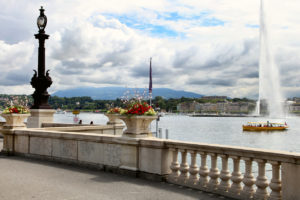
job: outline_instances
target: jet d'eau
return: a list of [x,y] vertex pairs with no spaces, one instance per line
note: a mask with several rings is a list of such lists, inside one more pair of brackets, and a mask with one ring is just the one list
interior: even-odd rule
[[259,69],[259,94],[256,111],[256,114],[259,115],[261,114],[260,109],[263,99],[267,109],[266,108],[268,115],[272,118],[283,118],[286,112],[283,111],[283,106],[284,100],[281,87],[280,81],[279,70],[278,65],[274,61],[272,46],[271,38],[270,40],[271,35],[269,25],[269,18],[271,18],[268,13],[265,4],[265,0],[261,0],[260,11],[260,46]]

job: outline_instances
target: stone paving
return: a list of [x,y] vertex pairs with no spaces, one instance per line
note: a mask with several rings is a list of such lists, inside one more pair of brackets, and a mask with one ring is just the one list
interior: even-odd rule
[[[100,171],[65,164],[53,163],[48,161],[44,161],[14,156],[9,156],[0,155],[0,200],[23,200],[32,199],[55,200],[65,199],[66,200],[76,200],[85,199],[92,200],[96,199],[107,200],[161,200],[193,200],[197,199],[204,200],[229,199],[220,196],[208,193],[177,186],[162,182],[157,182]],[[0,149],[2,149],[3,143],[3,139],[0,138]]]

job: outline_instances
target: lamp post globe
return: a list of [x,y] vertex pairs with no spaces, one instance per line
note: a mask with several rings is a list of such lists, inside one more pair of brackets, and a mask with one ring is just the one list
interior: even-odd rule
[[45,10],[44,10],[42,6],[41,5],[40,14],[40,15],[37,19],[37,25],[39,29],[39,32],[44,32],[44,30],[47,24],[47,18],[45,14],[44,13]]

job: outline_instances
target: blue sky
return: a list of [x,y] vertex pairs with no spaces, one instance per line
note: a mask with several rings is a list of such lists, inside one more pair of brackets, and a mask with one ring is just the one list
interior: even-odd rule
[[[147,32],[155,37],[185,37],[185,33],[183,32],[172,29],[172,27],[168,26],[167,22],[188,21],[196,26],[208,27],[219,26],[223,26],[226,22],[211,16],[211,12],[207,11],[203,11],[197,15],[182,15],[177,12],[155,13],[155,18],[152,18],[150,22],[146,19],[142,19],[136,18],[135,13],[131,14],[122,14],[118,15],[114,14],[104,14],[107,18],[112,19],[118,19],[122,23],[131,28],[142,31]],[[166,24],[161,25],[156,23],[154,23],[160,21],[164,21]]]
[[[53,92],[62,89],[86,86],[100,87],[107,86],[147,87],[149,58],[153,58],[153,88],[162,87],[190,91],[208,95],[224,95],[232,97],[257,97],[258,91],[259,37],[259,15],[260,1],[212,0],[193,1],[183,0],[172,1],[166,0],[130,0],[126,1],[114,0],[109,1],[99,0],[91,0],[87,1],[75,0],[71,1],[15,0],[8,1],[0,0],[0,23],[1,27],[0,36],[0,65],[1,69],[0,82],[0,93],[24,93],[29,94],[34,91],[29,84],[34,69],[37,65],[37,52],[38,44],[33,35],[37,33],[36,20],[39,13],[39,6],[43,4],[48,20],[46,31],[51,37],[46,42],[46,62],[54,81],[49,91]],[[280,81],[286,96],[300,96],[299,64],[298,60],[300,52],[300,18],[299,14],[300,2],[296,0],[291,0],[284,2],[277,0],[264,0],[267,4],[266,13],[269,18],[271,46],[274,59],[280,70]],[[17,74],[15,81],[11,80],[13,74]]]

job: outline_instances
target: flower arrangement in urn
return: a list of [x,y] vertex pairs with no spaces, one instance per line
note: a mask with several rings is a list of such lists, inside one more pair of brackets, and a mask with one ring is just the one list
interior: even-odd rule
[[155,116],[156,114],[156,113],[152,107],[145,101],[143,100],[143,96],[142,96],[137,93],[133,96],[135,97],[129,97],[127,96],[122,98],[122,102],[125,108],[116,107],[112,108],[107,111],[107,114],[118,114],[131,116],[134,115],[142,115]]
[[6,107],[2,113],[5,114],[13,114],[11,113],[18,114],[26,114],[30,113],[29,109],[27,107],[19,105],[15,105],[7,107]]
[[108,122],[113,124],[112,119],[114,116],[114,120],[116,118],[120,119],[125,123],[127,128],[124,132],[123,135],[131,137],[152,137],[152,133],[149,129],[150,124],[153,120],[157,119],[157,117],[156,113],[152,107],[145,101],[144,102],[143,97],[136,93],[134,97],[129,97],[123,98],[121,99],[124,106],[124,108],[115,107],[108,110],[106,116],[108,116],[110,121]]
[[120,114],[126,112],[125,110],[119,107],[114,107],[116,108],[112,108],[107,111],[107,114]]
[[10,101],[9,106],[8,106],[4,109],[2,113],[5,114],[29,114],[30,112],[28,106],[27,108],[27,103],[28,101],[26,97],[24,101],[19,99],[18,97],[14,97],[13,100]]
[[26,97],[25,100],[23,100],[16,96],[10,101],[9,106],[7,106],[4,110],[1,115],[6,121],[4,125],[4,128],[9,129],[18,128],[22,128],[26,127],[24,123],[24,120],[28,117],[30,116],[30,112],[27,106],[27,103],[28,101]]
[[137,101],[138,102],[135,102],[127,108],[125,112],[124,113],[124,114],[131,115],[145,115],[152,116],[156,115],[156,113],[152,107],[145,102],[141,102]]

